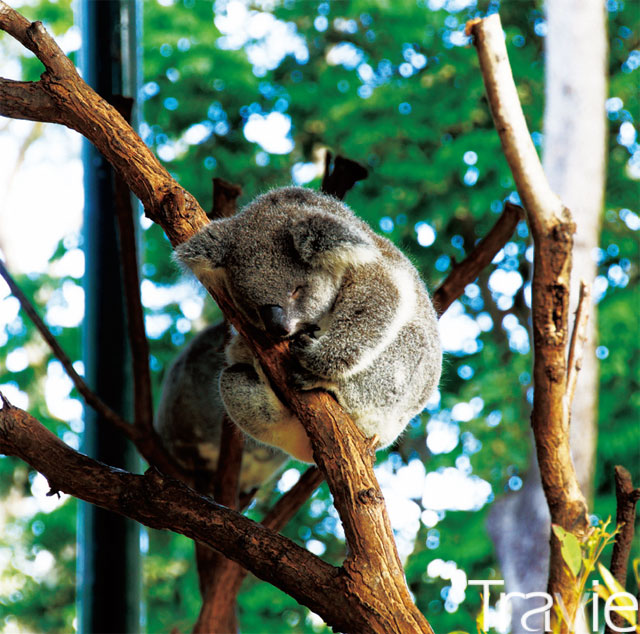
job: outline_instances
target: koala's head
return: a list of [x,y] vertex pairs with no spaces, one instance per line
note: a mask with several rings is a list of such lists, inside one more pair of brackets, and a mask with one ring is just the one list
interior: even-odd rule
[[378,255],[371,234],[346,206],[334,199],[303,188],[282,188],[261,196],[233,217],[213,221],[192,238],[176,248],[176,258],[192,270],[203,283],[225,284],[236,305],[253,324],[277,337],[287,337],[315,327],[323,316],[330,311],[338,292],[346,269],[372,260]]

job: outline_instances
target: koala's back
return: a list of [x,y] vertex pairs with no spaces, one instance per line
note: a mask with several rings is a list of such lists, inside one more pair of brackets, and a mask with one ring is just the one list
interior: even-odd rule
[[[226,327],[222,322],[205,329],[193,338],[173,362],[164,379],[162,394],[154,422],[154,426],[165,446],[178,462],[189,471],[216,471],[223,417],[225,413],[218,387],[219,376],[225,364],[224,352]],[[247,491],[263,483],[270,478],[287,459],[285,454],[247,438],[240,477],[240,490]]]
[[360,310],[353,328],[372,329],[382,320],[385,325],[384,334],[343,377],[338,378],[333,392],[367,437],[377,434],[381,448],[391,444],[402,432],[411,418],[421,413],[440,379],[442,356],[436,314],[425,287],[416,270],[406,257],[390,242],[372,232],[382,257],[378,260],[346,273],[343,285],[353,285],[361,289],[373,285],[378,296],[387,298],[383,306],[376,305],[375,299],[371,300],[371,310]]

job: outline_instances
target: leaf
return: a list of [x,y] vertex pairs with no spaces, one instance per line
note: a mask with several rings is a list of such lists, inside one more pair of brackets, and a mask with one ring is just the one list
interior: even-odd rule
[[557,525],[553,525],[553,530],[561,544],[561,552],[563,559],[576,579],[580,572],[582,564],[582,552],[580,542],[576,536],[566,531],[561,527]]
[[618,613],[632,625],[636,627],[637,621],[637,604],[631,594],[625,591],[621,584],[616,580],[608,569],[600,563],[598,563],[598,568],[606,586],[609,591],[609,595],[614,597],[613,603],[616,607],[621,608]]

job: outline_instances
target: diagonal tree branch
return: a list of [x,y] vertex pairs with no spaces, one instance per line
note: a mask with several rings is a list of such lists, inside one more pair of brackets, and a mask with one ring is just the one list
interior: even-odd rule
[[439,318],[463,292],[465,287],[476,279],[482,270],[488,266],[513,233],[518,223],[524,217],[522,208],[509,202],[506,202],[502,213],[488,234],[478,243],[467,257],[460,263],[456,264],[450,274],[433,294],[433,302]]
[[[167,477],[152,469],[141,475],[135,475],[103,464],[73,450],[26,412],[13,406],[1,394],[2,406],[0,410],[0,452],[20,458],[47,477],[53,492],[61,491],[131,518],[153,528],[173,530],[205,544],[237,562],[261,578],[275,585],[315,611],[337,628],[353,631],[353,623],[349,625],[344,611],[347,605],[338,606],[344,589],[340,571],[284,537],[233,511],[197,494],[183,483]],[[349,609],[355,609],[357,599],[352,596],[347,599]],[[300,570],[306,574],[301,579]]]
[[77,390],[88,404],[99,413],[101,417],[108,421],[128,437],[133,439],[133,429],[131,425],[112,409],[94,393],[81,376],[75,370],[72,362],[50,331],[29,300],[16,283],[0,259],[0,274],[8,285],[12,293],[18,300],[23,309],[47,343],[55,356],[61,363]]

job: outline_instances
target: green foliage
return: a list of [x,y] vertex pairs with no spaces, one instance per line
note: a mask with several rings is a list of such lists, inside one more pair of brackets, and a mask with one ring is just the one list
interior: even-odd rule
[[[264,69],[247,55],[263,42],[258,37],[230,49],[211,1],[144,2],[142,135],[181,183],[207,208],[211,205],[211,177],[218,176],[243,185],[243,202],[270,187],[290,183],[295,165],[320,163],[325,147],[366,164],[371,174],[348,195],[347,202],[367,221],[398,244],[417,266],[431,289],[436,287],[494,223],[505,199],[514,197],[514,186],[487,108],[474,49],[463,44],[462,26],[477,10],[431,11],[424,1],[366,2],[362,0],[277,2],[273,14],[305,43],[307,54],[289,54]],[[466,345],[447,354],[439,401],[409,427],[400,444],[379,456],[379,465],[398,478],[418,460],[436,474],[452,468],[490,483],[493,492],[486,504],[468,511],[440,511],[409,531],[406,572],[411,591],[436,631],[474,630],[481,600],[472,592],[461,602],[451,601],[451,580],[426,572],[435,559],[454,564],[472,580],[495,577],[495,556],[483,526],[493,498],[520,487],[530,458],[529,420],[531,381],[527,284],[531,271],[528,230],[522,222],[509,244],[450,311],[479,329]],[[610,112],[609,165],[599,264],[598,311],[601,379],[595,513],[602,518],[614,514],[612,465],[623,462],[639,482],[640,373],[637,230],[625,209],[637,214],[638,186],[631,178],[638,145],[622,146],[617,139],[622,122],[638,123],[637,71],[632,72],[633,33],[640,28],[629,2],[609,2],[610,96],[623,104]],[[69,501],[56,510],[24,516],[11,510],[1,518],[0,557],[8,555],[8,572],[0,574],[0,605],[24,628],[35,631],[71,631],[73,616],[75,502]],[[192,332],[220,317],[217,309],[197,286],[183,283],[170,259],[170,246],[158,227],[144,229],[144,284],[162,299],[146,302],[147,318],[167,320],[151,340],[154,393],[158,399],[164,369]],[[149,530],[144,565],[147,631],[188,630],[198,614],[199,594],[191,541],[180,536]],[[45,377],[52,358],[25,317],[19,315],[4,327],[7,342],[0,353],[0,384],[10,384],[28,396],[30,411],[68,442],[76,442],[80,425],[56,419],[44,395]],[[537,3],[505,2],[500,9],[515,79],[534,141],[540,146],[543,109],[542,15]],[[326,629],[290,598],[270,586],[249,577],[240,598],[239,617],[244,632],[318,632]],[[325,560],[339,565],[346,549],[329,493],[323,485],[283,532],[298,543],[322,551]],[[278,155],[247,139],[243,132],[250,117],[276,112],[290,118],[292,150]],[[79,281],[45,274],[19,277],[18,282],[43,313],[60,298],[61,284]],[[0,493],[5,501],[30,494],[28,470],[20,462],[0,457]],[[59,35],[71,26],[70,1],[24,7],[29,17],[41,19]],[[54,554],[53,581],[30,576],[18,554],[35,557],[40,548]],[[72,359],[80,359],[79,330],[55,326],[56,334]],[[399,497],[410,515],[426,512],[420,495],[391,489],[388,498]],[[30,365],[6,376],[6,357],[19,348],[29,351]],[[513,294],[499,293],[490,282],[495,271],[521,280]],[[247,514],[258,519],[280,492],[267,489]],[[425,434],[436,439],[435,422],[455,440],[449,448],[425,445]],[[36,79],[43,69],[31,57],[23,63],[25,78]],[[420,240],[420,223],[425,223],[433,240]],[[319,171],[308,184],[319,187]],[[58,260],[68,249],[61,243]]]

